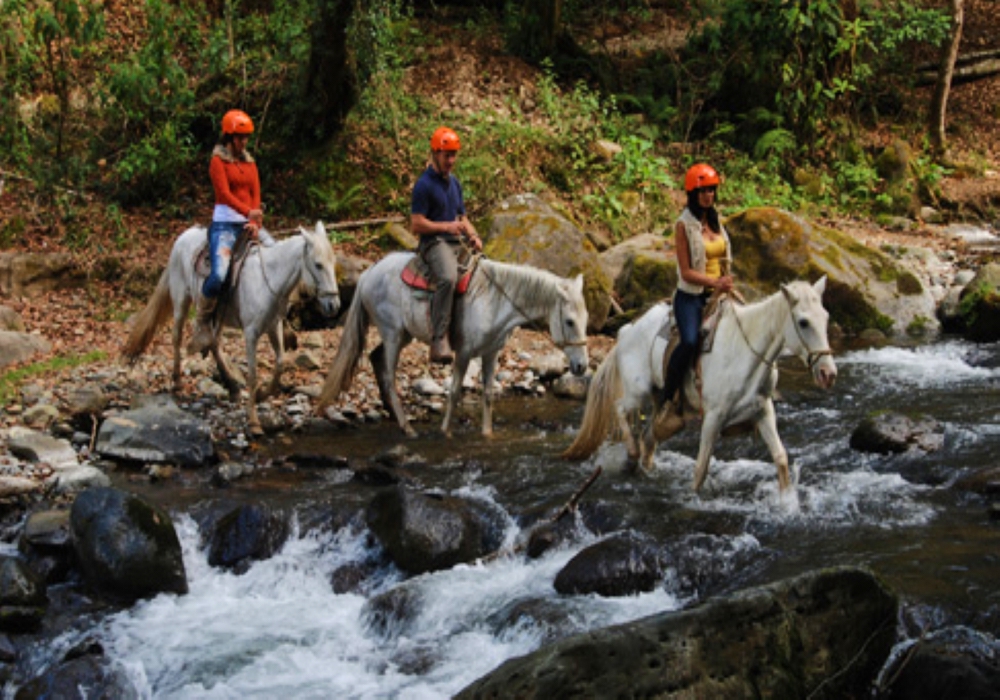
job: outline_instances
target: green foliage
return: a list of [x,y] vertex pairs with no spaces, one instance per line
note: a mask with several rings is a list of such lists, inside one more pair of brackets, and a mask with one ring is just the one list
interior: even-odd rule
[[102,351],[95,351],[81,356],[59,356],[43,362],[31,364],[0,374],[0,406],[9,403],[16,398],[20,384],[31,378],[105,360],[107,354]]

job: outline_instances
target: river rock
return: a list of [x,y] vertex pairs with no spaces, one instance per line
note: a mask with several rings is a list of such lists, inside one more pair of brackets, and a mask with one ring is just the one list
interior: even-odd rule
[[78,465],[78,458],[77,453],[69,441],[56,438],[41,432],[19,426],[13,426],[7,433],[8,450],[14,455],[28,461],[47,464],[55,470],[70,468]]
[[565,595],[585,595],[595,593],[602,596],[611,597],[630,595],[652,591],[661,574],[657,548],[649,541],[632,532],[612,536],[584,549],[571,559],[556,576],[554,583],[555,591]]
[[269,559],[284,545],[290,533],[289,522],[283,513],[271,511],[267,506],[253,504],[239,506],[218,520],[210,538],[208,560],[210,565],[231,570],[237,573],[245,573],[253,562]]
[[886,412],[868,416],[857,426],[850,438],[850,448],[863,452],[883,454],[900,453],[915,449],[931,452],[938,450],[943,445],[944,427],[935,419],[925,416],[911,417],[893,412]]
[[361,615],[366,627],[384,639],[393,639],[406,632],[410,624],[417,616],[423,604],[423,593],[417,586],[405,582],[380,594],[374,596],[365,603]]
[[142,697],[132,682],[126,669],[119,664],[110,662],[100,654],[89,654],[65,660],[54,668],[49,668],[41,675],[22,686],[14,696],[15,700],[39,700],[89,698],[105,700],[138,700]]
[[571,373],[566,373],[554,381],[552,385],[553,394],[558,397],[579,400],[585,400],[592,374],[588,372],[587,374],[578,376]]
[[902,653],[897,653],[894,660],[883,671],[883,677],[891,680],[879,696],[885,700],[935,700],[941,698],[966,698],[980,700],[1000,700],[1000,642],[988,635],[962,627],[948,627],[934,632],[915,642]]
[[462,498],[432,493],[422,493],[400,486],[386,489],[375,497],[369,506],[366,517],[369,526],[397,566],[412,574],[417,574],[449,568],[460,563],[471,562],[496,550],[502,542],[503,530],[502,516],[485,504]]
[[12,331],[22,333],[27,330],[20,315],[13,309],[7,306],[0,304],[0,330],[5,331]]
[[111,486],[111,481],[107,474],[98,467],[91,465],[81,465],[61,470],[53,474],[46,482],[46,486],[52,489],[56,494],[65,494],[77,492],[96,487],[106,487]]
[[768,294],[777,291],[779,284],[798,279],[814,281],[824,274],[828,277],[823,303],[830,313],[830,320],[846,332],[856,334],[870,327],[897,334],[919,327],[923,334],[932,336],[940,330],[936,315],[937,302],[930,291],[929,271],[920,265],[907,266],[879,249],[867,247],[852,237],[830,228],[815,225],[796,215],[772,207],[755,207],[743,211],[724,221],[734,245],[734,269],[742,285],[748,285],[755,293]]
[[143,462],[164,462],[186,467],[202,466],[214,458],[214,449],[209,425],[203,421],[193,418],[178,408],[170,397],[156,397],[140,407],[107,418],[101,426],[95,448],[98,453],[107,458]]
[[524,700],[563,697],[619,697],[626,688],[630,697],[695,697],[725,700],[764,697],[779,699],[868,697],[870,685],[895,641],[898,599],[868,571],[852,568],[832,568],[805,574],[796,578],[712,600],[686,611],[661,613],[632,622],[575,635],[518,658],[511,659],[456,694],[457,699],[516,697]]
[[14,331],[0,330],[0,368],[24,362],[37,355],[46,354],[51,351],[51,343],[42,336]]
[[152,596],[162,592],[186,593],[188,588],[181,547],[171,519],[167,513],[134,495],[110,488],[95,488],[79,493],[71,508],[70,523],[74,551],[85,581],[92,590],[114,599],[129,601]]
[[68,509],[35,511],[27,517],[18,542],[18,548],[30,568],[48,584],[64,581],[71,569],[73,561],[73,554],[69,523],[70,513]]
[[974,342],[994,342],[1000,339],[1000,263],[989,263],[981,268],[973,279],[963,290],[961,294],[960,311],[966,337]]
[[44,614],[48,601],[44,581],[30,569],[26,563],[13,557],[0,557],[0,630],[7,632],[26,632],[38,627]]

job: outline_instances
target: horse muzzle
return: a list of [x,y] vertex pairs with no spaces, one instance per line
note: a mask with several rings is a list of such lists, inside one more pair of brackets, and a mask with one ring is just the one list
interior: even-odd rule
[[334,316],[339,312],[341,305],[339,294],[331,294],[329,295],[322,295],[317,299],[321,312],[324,317],[330,318]]

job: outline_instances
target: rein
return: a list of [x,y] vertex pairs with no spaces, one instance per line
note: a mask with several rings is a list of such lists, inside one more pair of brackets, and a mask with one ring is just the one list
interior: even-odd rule
[[[320,290],[319,285],[314,276],[309,265],[310,261],[307,256],[309,245],[304,245],[302,252],[302,270],[307,272],[312,279],[316,290],[316,297],[320,299],[327,297],[339,298],[339,291],[324,292]],[[267,288],[271,295],[277,297],[278,293],[271,285],[267,277],[266,266],[261,260],[261,272],[265,287]],[[244,257],[249,254],[250,246],[254,246],[261,247],[260,241],[248,241],[247,248]]]
[[[533,320],[529,314],[525,312],[521,306],[514,300],[496,280],[485,267],[479,267],[490,282],[512,306],[514,310],[527,320]],[[560,334],[564,338],[560,341],[553,337],[552,339],[553,343],[557,348],[562,349],[568,347],[582,347],[587,345],[586,340],[571,341],[565,340],[565,332],[563,328],[564,312],[561,304],[558,305],[559,317],[559,324]]]
[[[792,319],[796,334],[802,346],[807,352],[806,364],[811,372],[815,365],[825,356],[832,356],[832,351],[828,348],[815,351],[811,350],[802,335],[797,323]],[[784,346],[780,346],[774,358],[770,360],[767,359],[753,347],[734,307],[733,314],[740,333],[751,353],[762,363],[772,370]],[[791,313],[792,307],[786,291],[782,288],[783,296]]]

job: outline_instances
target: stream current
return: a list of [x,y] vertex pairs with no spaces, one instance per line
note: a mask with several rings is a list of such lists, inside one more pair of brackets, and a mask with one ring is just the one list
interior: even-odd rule
[[[864,565],[878,573],[901,597],[900,639],[948,625],[963,625],[1000,637],[1000,521],[989,518],[990,497],[955,485],[965,477],[996,465],[1000,447],[1000,346],[945,340],[921,346],[841,349],[835,355],[840,375],[832,392],[817,390],[797,361],[782,359],[778,428],[800,479],[792,495],[779,498],[774,467],[762,442],[750,435],[723,439],[717,447],[703,494],[695,495],[690,487],[698,437],[694,426],[659,448],[652,476],[626,476],[622,445],[606,445],[589,461],[569,464],[556,456],[570,441],[583,409],[581,402],[508,396],[497,401],[497,436],[488,442],[479,436],[478,395],[467,395],[457,436],[446,442],[426,423],[418,440],[405,441],[393,423],[293,435],[293,444],[278,441],[266,449],[281,453],[317,454],[363,461],[401,443],[427,463],[404,469],[419,487],[489,500],[507,512],[506,546],[512,547],[536,519],[547,517],[565,503],[599,464],[604,471],[583,497],[577,518],[580,538],[531,561],[518,554],[409,579],[383,559],[360,514],[376,492],[342,468],[270,469],[216,492],[204,483],[158,484],[116,483],[170,510],[183,546],[190,591],[185,596],[162,595],[121,611],[82,616],[56,638],[41,639],[23,663],[38,673],[84,638],[96,638],[147,698],[441,698],[450,696],[504,661],[566,635],[690,605],[703,598],[833,565]],[[559,596],[551,584],[557,572],[598,534],[630,528],[648,535],[686,561],[683,572],[669,570],[654,592],[629,597]],[[279,553],[240,575],[209,567],[197,515],[212,500],[259,502],[293,513],[294,533]],[[885,410],[929,415],[944,426],[943,448],[931,454],[866,455],[849,448],[851,432],[866,415]],[[387,626],[373,624],[368,600],[404,582],[419,602],[410,616]],[[331,578],[348,566],[365,573],[351,592],[335,593]]]

